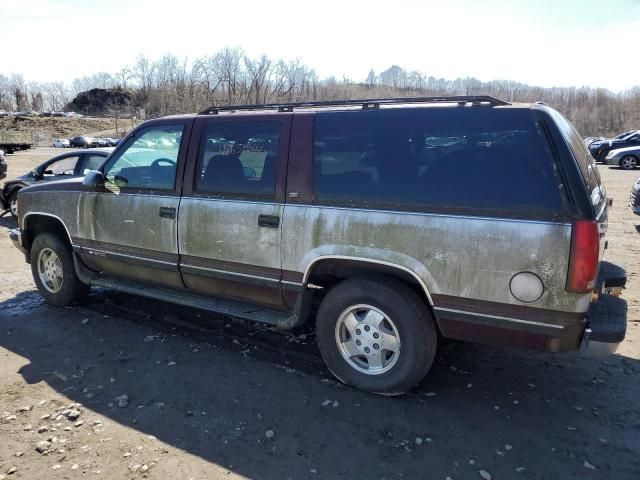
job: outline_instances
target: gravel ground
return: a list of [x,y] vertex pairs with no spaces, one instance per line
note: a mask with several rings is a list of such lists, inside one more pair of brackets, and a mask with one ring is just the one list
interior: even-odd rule
[[[101,290],[94,290],[87,305],[59,310],[44,304],[34,288],[29,268],[7,238],[15,222],[7,216],[0,218],[0,479],[218,478],[295,479],[309,478],[548,479],[637,479],[640,468],[640,416],[636,406],[640,393],[640,355],[639,220],[625,208],[629,190],[637,173],[599,167],[614,205],[610,212],[608,259],[626,264],[630,282],[624,293],[630,307],[628,335],[616,356],[589,359],[579,354],[553,355],[507,350],[456,342],[443,344],[432,372],[417,389],[400,398],[381,398],[338,385],[322,365],[309,327],[289,334],[215,315]],[[55,152],[48,148],[8,156],[10,176],[26,171]]]

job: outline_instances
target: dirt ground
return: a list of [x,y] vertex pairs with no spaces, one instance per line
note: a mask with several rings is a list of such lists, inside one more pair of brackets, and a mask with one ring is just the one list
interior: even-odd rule
[[[632,182],[640,173],[600,167],[610,197],[615,200],[610,213],[607,259],[626,264],[629,280],[625,294],[630,310],[627,338],[615,356],[589,359],[580,354],[555,355],[505,350],[463,343],[446,343],[441,347],[434,368],[420,386],[401,398],[381,398],[336,384],[321,362],[309,327],[289,334],[215,315],[96,289],[85,306],[59,309],[45,305],[33,286],[30,270],[7,237],[15,222],[7,216],[0,218],[0,477],[29,479],[220,478],[290,479],[316,478],[407,479],[638,479],[640,470],[640,282],[638,274],[640,255],[639,217],[631,215],[626,204]],[[56,151],[48,148],[8,156],[10,176],[27,171]]]
[[70,138],[80,135],[88,135],[100,137],[121,137],[125,131],[131,130],[138,122],[131,119],[118,119],[118,129],[116,133],[116,120],[112,118],[99,118],[85,117],[81,118],[67,117],[5,117],[0,119],[0,141],[37,143],[41,145],[50,144],[52,139],[63,138]]

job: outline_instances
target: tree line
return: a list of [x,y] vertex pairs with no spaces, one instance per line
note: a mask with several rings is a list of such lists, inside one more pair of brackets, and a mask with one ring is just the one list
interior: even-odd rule
[[543,101],[566,115],[583,135],[614,135],[623,131],[640,128],[640,86],[621,93],[614,93],[606,89],[583,87],[565,87],[543,88],[512,81],[495,80],[486,82],[470,77],[451,80],[433,77],[418,71],[410,71],[396,65],[380,72],[371,71],[363,81],[334,77],[320,78],[314,69],[297,60],[292,61],[276,60],[264,55],[254,58],[249,56],[240,48],[226,48],[216,53],[192,61],[169,54],[153,60],[141,54],[134,63],[114,73],[101,72],[65,83],[60,81],[43,83],[26,81],[20,74],[0,75],[0,108],[9,111],[34,110],[38,112],[64,110],[80,94],[96,88],[128,93],[130,103],[106,106],[101,112],[88,111],[79,113],[117,115],[144,110],[148,118],[180,113],[196,112],[211,106],[368,98],[452,95],[491,95],[510,102],[528,102]]

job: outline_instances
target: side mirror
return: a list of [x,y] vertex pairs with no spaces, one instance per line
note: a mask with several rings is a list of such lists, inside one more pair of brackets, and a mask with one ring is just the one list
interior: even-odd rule
[[105,180],[102,172],[95,170],[91,170],[86,175],[83,180],[83,187],[90,189],[95,189],[104,187],[105,183]]

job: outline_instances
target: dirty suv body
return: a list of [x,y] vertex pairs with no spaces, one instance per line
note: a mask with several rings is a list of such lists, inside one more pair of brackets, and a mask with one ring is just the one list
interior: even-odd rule
[[590,347],[613,352],[626,331],[626,302],[617,296],[627,280],[623,269],[603,260],[608,200],[595,165],[582,139],[563,116],[543,104],[512,105],[490,97],[442,97],[214,108],[195,115],[169,117],[145,122],[123,140],[101,169],[82,179],[25,188],[20,194],[20,227],[10,234],[30,262],[37,287],[48,302],[64,306],[80,299],[95,285],[215,311],[284,328],[315,322],[318,345],[329,369],[344,382],[372,392],[392,394],[404,393],[423,378],[433,361],[441,337],[558,352]]

